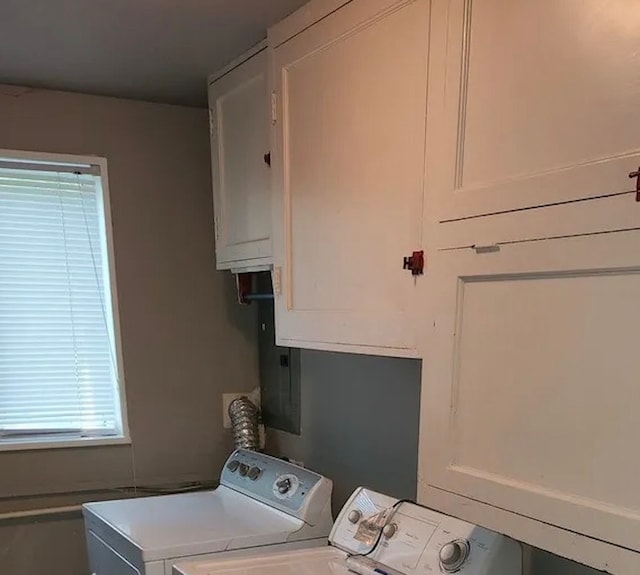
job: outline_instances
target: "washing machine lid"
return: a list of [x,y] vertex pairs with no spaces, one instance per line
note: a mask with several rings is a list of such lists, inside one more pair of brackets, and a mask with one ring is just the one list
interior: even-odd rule
[[[224,486],[212,491],[93,503],[84,505],[85,517],[89,523],[100,523],[100,533],[111,530],[119,534],[139,549],[143,562],[273,544],[286,542],[290,535],[304,526],[302,521]],[[119,546],[109,538],[112,545]]]
[[331,547],[276,553],[270,553],[246,558],[213,560],[209,561],[187,561],[177,563],[173,569],[174,575],[280,575],[294,573],[298,573],[306,575],[346,575],[350,573],[345,563],[346,553]]

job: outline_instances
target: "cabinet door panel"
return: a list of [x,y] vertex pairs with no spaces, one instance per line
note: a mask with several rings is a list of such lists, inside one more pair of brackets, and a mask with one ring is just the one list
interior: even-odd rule
[[276,130],[278,165],[274,165],[275,187],[279,198],[275,218],[280,237],[276,239],[276,265],[282,267],[281,282],[283,293],[276,303],[278,341],[310,346],[339,344],[381,348],[380,353],[396,354],[415,346],[408,316],[416,285],[410,273],[403,269],[403,257],[420,248],[423,192],[428,23],[428,2],[421,0],[410,2],[367,2],[360,0],[351,3],[274,50],[276,87],[282,111]]
[[477,254],[471,249],[442,252],[433,258],[434,282],[431,304],[435,327],[427,341],[428,356],[424,362],[423,423],[421,449],[421,474],[429,485],[605,541],[640,551],[640,497],[636,485],[640,472],[635,443],[640,433],[638,378],[637,330],[640,323],[640,231],[502,246],[498,252]]
[[217,262],[219,268],[227,268],[242,261],[271,258],[271,224],[270,173],[263,156],[269,151],[267,68],[267,53],[265,49],[212,84],[209,94],[212,129],[212,156]]
[[626,175],[640,163],[640,144],[637,128],[640,123],[638,68],[640,64],[640,7],[629,3],[574,0],[559,2],[552,0],[435,0],[433,4],[429,107],[429,188],[438,198],[440,220],[448,220],[623,192],[630,188]]

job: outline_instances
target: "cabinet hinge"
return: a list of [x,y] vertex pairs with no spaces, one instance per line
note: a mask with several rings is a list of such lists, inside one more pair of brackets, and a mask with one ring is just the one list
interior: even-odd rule
[[209,109],[209,129],[210,135],[212,138],[215,134],[215,124],[214,113],[212,109]]
[[271,120],[274,125],[277,121],[277,96],[276,92],[272,92],[271,97]]
[[220,235],[219,226],[219,220],[217,216],[215,216],[214,219],[214,236],[216,244],[216,248],[218,248],[217,244],[219,240]]
[[273,292],[275,297],[279,297],[282,292],[281,277],[281,272],[282,268],[278,266],[274,268],[272,274]]

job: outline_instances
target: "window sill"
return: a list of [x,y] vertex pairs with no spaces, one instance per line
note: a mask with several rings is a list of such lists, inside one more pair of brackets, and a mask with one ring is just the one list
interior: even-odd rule
[[0,440],[0,452],[13,451],[19,451],[52,449],[71,448],[119,445],[127,445],[131,444],[131,440],[129,436],[116,436],[112,437],[98,437],[76,438],[63,439],[57,438],[48,439],[41,437],[26,439],[22,439]]

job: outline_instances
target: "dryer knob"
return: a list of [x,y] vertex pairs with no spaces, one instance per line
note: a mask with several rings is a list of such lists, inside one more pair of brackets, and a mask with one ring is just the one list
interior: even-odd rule
[[466,560],[469,554],[469,545],[467,541],[461,540],[457,540],[444,544],[440,550],[439,555],[440,563],[444,571],[448,573],[452,573],[458,571],[462,566]]
[[249,466],[247,464],[241,463],[239,467],[239,474],[243,477],[245,477],[247,474],[249,470]]
[[396,533],[398,529],[398,527],[396,523],[387,523],[383,528],[382,532],[385,538],[388,539],[392,538]]
[[347,517],[349,522],[353,524],[357,524],[360,520],[362,518],[362,514],[360,510],[356,509],[352,509],[354,510],[350,511]]

